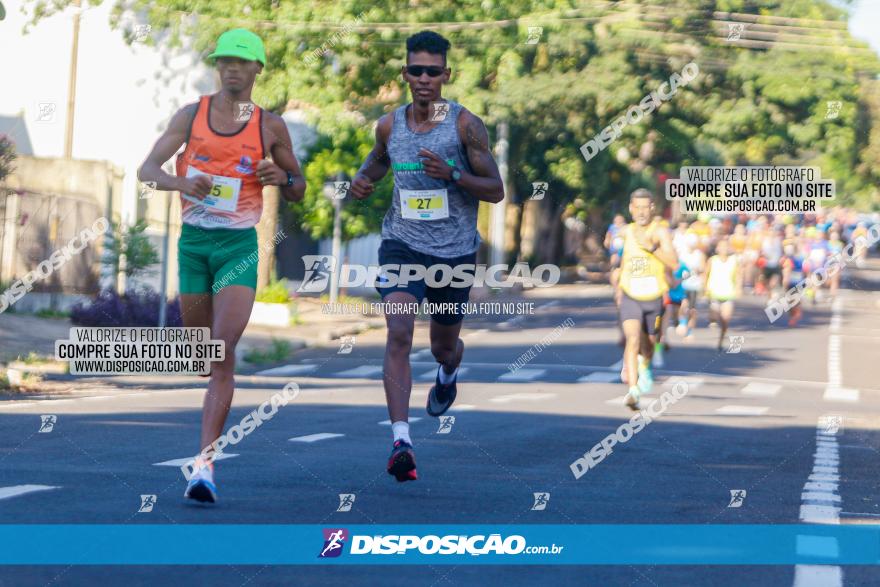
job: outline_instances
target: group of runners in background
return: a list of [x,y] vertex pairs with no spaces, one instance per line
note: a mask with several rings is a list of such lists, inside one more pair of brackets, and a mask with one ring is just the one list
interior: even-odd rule
[[[708,301],[709,326],[720,329],[716,348],[723,350],[736,300],[746,291],[773,301],[808,278],[814,272],[824,268],[829,258],[842,252],[846,244],[868,235],[868,223],[852,210],[837,208],[806,215],[747,215],[716,217],[706,214],[678,222],[673,230],[665,218],[655,212],[652,193],[640,188],[631,194],[629,211],[634,222],[627,224],[623,215],[616,214],[603,239],[610,259],[610,279],[619,313],[624,353],[621,379],[628,387],[626,406],[639,410],[639,397],[650,391],[653,384],[652,367],[663,368],[664,352],[669,349],[667,330],[672,329],[687,343],[692,343],[698,322],[699,299],[704,298]],[[826,297],[834,299],[840,284],[842,270],[830,273],[819,287],[807,286],[803,297],[816,305]],[[803,316],[803,305],[799,296],[789,311],[788,326],[795,327]],[[855,266],[864,265],[867,247],[854,247]]]

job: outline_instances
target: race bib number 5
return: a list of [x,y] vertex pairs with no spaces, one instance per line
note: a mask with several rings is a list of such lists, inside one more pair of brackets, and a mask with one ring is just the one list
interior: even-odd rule
[[447,189],[429,190],[413,190],[399,189],[401,203],[401,213],[403,218],[414,220],[438,220],[449,217]]
[[[198,203],[213,209],[227,211],[235,211],[237,207],[241,186],[241,179],[215,175],[211,175],[212,181],[212,188],[208,195],[202,200],[188,194],[184,194],[185,198],[193,202]],[[200,175],[209,175],[191,166],[189,166],[187,172],[187,177],[194,177]]]

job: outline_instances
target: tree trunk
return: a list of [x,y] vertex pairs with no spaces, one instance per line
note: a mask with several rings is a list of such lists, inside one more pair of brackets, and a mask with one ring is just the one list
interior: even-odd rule
[[258,239],[259,255],[257,289],[260,290],[268,285],[271,277],[274,273],[275,263],[275,251],[274,236],[277,231],[280,195],[280,190],[276,185],[263,188],[263,209],[261,218],[256,227]]

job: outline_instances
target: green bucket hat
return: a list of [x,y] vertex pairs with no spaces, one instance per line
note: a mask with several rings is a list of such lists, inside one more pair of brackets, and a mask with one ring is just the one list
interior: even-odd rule
[[262,41],[258,35],[246,29],[239,28],[227,31],[220,35],[218,39],[216,49],[209,55],[209,59],[215,59],[219,57],[237,57],[245,60],[254,61],[258,61],[265,66],[266,62],[265,49]]

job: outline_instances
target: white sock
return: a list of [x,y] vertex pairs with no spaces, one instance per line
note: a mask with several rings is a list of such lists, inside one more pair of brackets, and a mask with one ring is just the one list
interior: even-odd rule
[[441,365],[437,368],[439,369],[438,373],[440,384],[446,385],[452,383],[455,379],[457,375],[458,371],[458,366],[452,374],[447,374]]
[[401,440],[406,442],[411,445],[413,445],[409,433],[409,426],[408,422],[404,421],[398,421],[392,423],[392,429],[394,441]]

